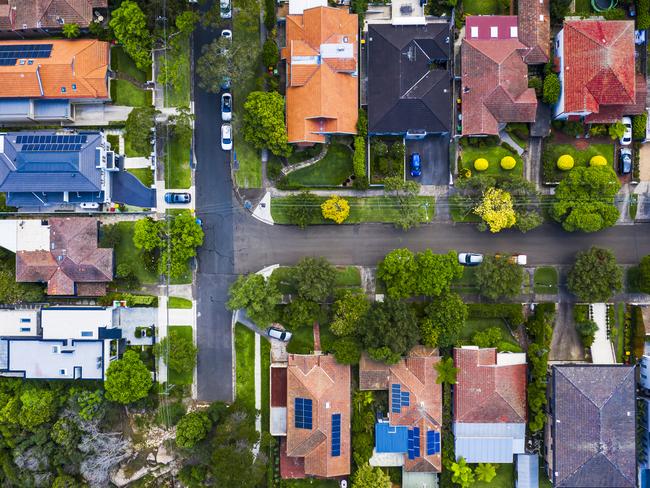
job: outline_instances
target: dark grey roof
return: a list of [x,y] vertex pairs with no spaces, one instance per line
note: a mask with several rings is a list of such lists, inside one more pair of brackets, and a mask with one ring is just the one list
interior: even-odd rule
[[551,428],[554,436],[553,462],[554,486],[560,488],[634,488],[636,471],[635,438],[635,366],[611,365],[565,365],[553,367],[552,378],[553,391]]
[[44,150],[26,150],[26,144],[17,142],[19,136],[55,136],[56,132],[48,131],[20,132],[8,133],[0,135],[3,140],[0,146],[0,192],[88,192],[101,191],[101,170],[95,167],[95,148],[102,143],[102,135],[97,132],[84,133],[85,139],[79,150],[54,151],[45,149],[49,147],[44,144],[38,147]]
[[434,24],[395,26],[388,24],[370,24],[368,31],[368,97],[369,131],[373,133],[403,133],[410,129],[422,129],[432,133],[449,132],[451,125],[452,94],[451,85],[451,71],[443,67],[449,63],[452,42],[449,23],[432,23]]

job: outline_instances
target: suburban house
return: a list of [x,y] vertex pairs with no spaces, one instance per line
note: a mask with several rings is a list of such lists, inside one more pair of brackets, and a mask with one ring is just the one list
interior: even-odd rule
[[99,223],[96,219],[67,217],[68,218],[50,218],[46,220],[0,220],[0,246],[16,253],[16,282],[36,282],[47,283],[47,291],[48,295],[69,296],[102,296],[106,294],[107,284],[113,280],[113,248],[98,248],[98,233]]
[[556,36],[555,47],[560,80],[562,89],[559,100],[555,107],[555,118],[575,120],[582,119],[587,123],[610,123],[618,121],[623,116],[645,113],[645,107],[647,88],[643,75],[635,72],[634,21],[577,20],[565,21],[563,28]]
[[16,132],[0,133],[0,192],[7,193],[7,204],[31,212],[64,210],[71,211],[82,208],[97,208],[101,205],[117,202],[148,208],[155,207],[155,189],[145,188],[134,175],[120,169],[122,157],[116,154],[102,132],[39,131],[35,132]]
[[40,35],[59,32],[65,24],[75,24],[82,28],[86,28],[95,20],[99,21],[106,12],[108,5],[107,0],[0,0],[0,37],[21,38],[32,35]]
[[548,416],[545,435],[546,457],[549,477],[556,488],[603,487],[632,488],[636,486],[636,409],[635,366],[617,365],[572,365],[553,366],[550,374]]
[[[375,361],[363,354],[359,366],[359,389],[364,390],[388,390],[389,411],[386,417],[379,419],[375,425],[375,445],[370,464],[374,466],[402,466],[404,486],[434,486],[436,476],[441,470],[442,386],[436,382],[437,374],[435,366],[440,360],[437,350],[421,346],[417,346],[396,364],[390,365]],[[417,478],[417,483],[411,482],[410,478]]]
[[518,28],[518,37],[521,43],[528,48],[523,57],[525,62],[530,65],[543,64],[547,63],[550,59],[550,0],[518,0],[517,4],[518,8],[517,22]]
[[515,454],[523,454],[525,450],[526,420],[526,358],[524,353],[498,353],[495,348],[479,348],[475,346],[464,346],[454,349],[454,363],[458,370],[457,383],[454,388],[454,407],[453,430],[455,438],[455,454],[457,458],[464,457],[468,463],[513,463]]
[[108,70],[110,63],[109,44],[95,39],[73,40],[56,40],[49,39],[34,41],[0,41],[0,122],[62,122],[75,120],[75,104],[102,103],[110,100]]
[[350,473],[351,446],[350,440],[351,407],[350,366],[337,363],[334,356],[318,354],[308,355],[289,354],[280,362],[274,362],[271,366],[271,400],[270,431],[272,435],[281,437],[280,457],[280,473],[283,478],[299,478],[312,477],[327,478],[344,477]]
[[282,50],[282,59],[286,60],[286,117],[288,142],[303,145],[327,142],[328,136],[338,134],[355,134],[358,114],[358,16],[342,9],[321,6],[305,9],[300,15],[287,15],[286,20],[286,46]]
[[401,135],[407,138],[422,138],[428,135],[447,135],[451,132],[452,116],[452,77],[451,66],[453,39],[449,20],[438,20],[416,25],[395,25],[391,23],[367,23],[367,83],[366,94],[368,110],[368,130],[370,135]]

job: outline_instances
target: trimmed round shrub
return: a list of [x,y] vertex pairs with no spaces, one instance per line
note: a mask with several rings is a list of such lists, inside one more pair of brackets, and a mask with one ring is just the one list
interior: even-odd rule
[[512,170],[516,165],[516,160],[511,156],[506,156],[501,159],[500,164],[501,168],[505,170]]
[[572,156],[567,154],[564,154],[558,158],[557,165],[558,168],[563,171],[567,171],[573,168],[574,166],[574,160]]
[[488,169],[489,165],[488,161],[484,158],[477,158],[474,163],[474,167],[476,171],[484,171]]
[[605,157],[601,155],[594,155],[590,160],[589,165],[593,167],[594,166],[605,166],[607,165],[607,161]]

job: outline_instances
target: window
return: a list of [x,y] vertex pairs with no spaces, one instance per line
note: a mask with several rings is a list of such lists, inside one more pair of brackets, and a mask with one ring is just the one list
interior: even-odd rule
[[477,38],[479,34],[479,30],[477,26],[472,26],[470,30],[470,34],[471,38]]
[[518,27],[516,26],[511,26],[510,29],[510,37],[513,38],[517,38],[518,36]]
[[541,14],[539,16],[539,21],[542,22],[544,21],[544,16],[545,15]]
[[27,331],[27,333],[31,331],[31,327],[21,327],[20,330],[20,332],[26,333]]
[[340,456],[340,440],[341,414],[332,414],[331,437],[331,456],[336,457]]
[[76,83],[73,83],[72,86],[72,90],[75,91],[76,91],[77,87]]
[[312,399],[296,398],[294,403],[295,409],[294,413],[295,417],[295,427],[299,428],[312,430]]
[[31,318],[21,318],[20,321],[20,323],[31,323]]
[[29,65],[33,65],[34,61],[31,59],[29,59],[27,64]]
[[25,62],[27,62],[23,59],[22,58],[19,62],[20,65],[25,65]]
[[66,92],[66,88],[67,87],[63,86],[61,88],[61,93],[65,93]]
[[497,38],[498,36],[498,27],[496,26],[492,26],[490,29],[490,37],[493,38]]
[[93,332],[91,331],[81,331],[81,337],[93,337]]
[[52,353],[58,354],[60,351],[60,346],[56,345],[55,345],[53,346],[52,347]]
[[67,370],[65,369],[60,369],[59,372],[60,375],[63,376],[67,375]]

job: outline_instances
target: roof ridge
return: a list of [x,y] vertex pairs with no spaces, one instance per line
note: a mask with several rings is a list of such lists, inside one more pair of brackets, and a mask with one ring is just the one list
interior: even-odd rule
[[[587,396],[585,394],[574,382],[563,373],[561,369],[556,370],[570,383],[573,388],[575,388],[578,393],[594,405],[599,412],[600,415],[601,408],[599,408],[593,400],[592,400]],[[610,397],[611,399],[611,394]]]

